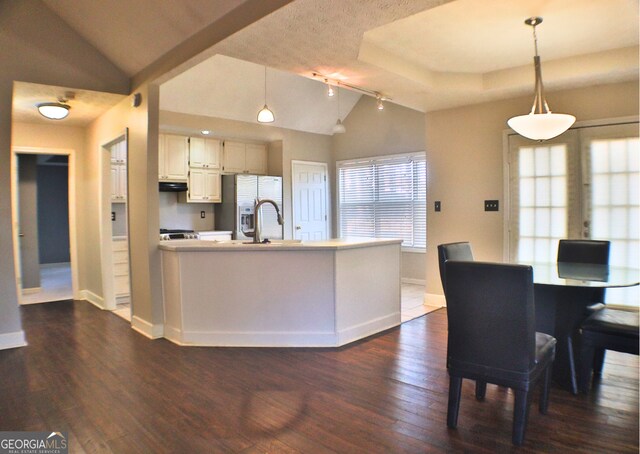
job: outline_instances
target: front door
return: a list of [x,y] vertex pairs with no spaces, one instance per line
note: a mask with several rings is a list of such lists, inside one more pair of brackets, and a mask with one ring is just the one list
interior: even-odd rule
[[327,176],[327,165],[323,163],[300,161],[292,161],[292,174],[293,216],[294,226],[293,235],[294,239],[307,240],[323,240],[328,239],[328,229]]

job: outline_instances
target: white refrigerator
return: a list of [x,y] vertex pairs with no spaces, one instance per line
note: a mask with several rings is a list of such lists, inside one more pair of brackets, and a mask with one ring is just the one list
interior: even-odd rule
[[[276,176],[264,176],[241,174],[222,176],[222,203],[215,205],[215,230],[233,231],[233,239],[252,240],[241,232],[244,231],[253,231],[255,218],[254,207],[256,199],[271,199],[277,204],[282,214],[282,177]],[[260,228],[262,239],[283,239],[283,226],[278,224],[275,208],[270,204],[265,204],[261,206],[260,221]]]

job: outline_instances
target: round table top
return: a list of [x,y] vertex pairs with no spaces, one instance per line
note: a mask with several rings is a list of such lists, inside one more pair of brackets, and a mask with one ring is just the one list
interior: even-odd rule
[[640,284],[640,270],[633,268],[581,263],[557,262],[534,263],[530,262],[518,262],[521,264],[533,266],[534,278],[534,283],[537,284],[563,286],[607,288],[616,287],[628,287]]

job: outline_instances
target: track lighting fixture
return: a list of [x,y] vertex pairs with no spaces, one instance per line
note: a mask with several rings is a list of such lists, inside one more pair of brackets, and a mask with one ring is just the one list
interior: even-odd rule
[[334,134],[338,134],[345,133],[346,129],[340,118],[340,94],[339,87],[336,87],[337,92],[338,118],[332,130]]
[[325,82],[327,86],[327,94],[329,97],[333,97],[335,94],[335,92],[332,85],[329,83],[328,79],[325,79]]
[[351,90],[356,91],[369,96],[375,97],[377,100],[377,108],[382,111],[384,107],[383,101],[390,101],[393,99],[379,92],[360,87],[355,85],[349,84],[340,80],[330,78],[324,75],[319,73],[313,72],[312,75],[314,78],[322,80],[329,87],[327,93],[331,97],[329,90],[335,91],[333,89],[334,86],[336,90],[340,87],[347,88]]

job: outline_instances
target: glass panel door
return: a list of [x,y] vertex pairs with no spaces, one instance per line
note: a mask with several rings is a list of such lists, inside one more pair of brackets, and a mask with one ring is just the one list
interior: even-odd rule
[[[637,124],[588,128],[581,132],[582,151],[584,177],[583,194],[583,231],[581,235],[585,238],[602,239],[611,240],[610,265],[640,269],[640,142]],[[608,291],[607,301],[613,304],[629,304],[638,305],[640,295],[637,288],[628,289],[612,289]]]

